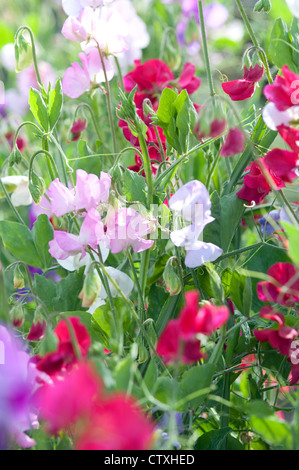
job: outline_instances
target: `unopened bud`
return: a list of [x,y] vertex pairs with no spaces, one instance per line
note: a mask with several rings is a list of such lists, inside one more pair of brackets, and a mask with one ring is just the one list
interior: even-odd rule
[[37,341],[42,338],[45,334],[46,330],[46,322],[42,313],[41,307],[37,307],[35,311],[33,322],[27,337],[27,340],[32,341]]
[[271,0],[260,0],[255,4],[254,9],[254,11],[259,12],[261,12],[263,9],[265,13],[266,13],[270,12],[271,8]]
[[43,195],[45,191],[46,187],[44,179],[38,175],[33,171],[31,173],[31,180],[29,184],[29,190],[34,201],[37,205],[40,202]]
[[99,296],[101,290],[102,284],[98,272],[94,268],[90,268],[88,271],[86,276],[84,280],[83,287],[79,295],[79,298],[82,299],[82,307],[87,308],[91,306],[96,301]]
[[25,285],[24,277],[21,271],[19,266],[17,265],[14,271],[14,275],[13,280],[15,290],[16,289],[23,289]]
[[24,322],[24,313],[22,305],[19,303],[12,308],[12,309],[10,313],[13,326],[17,328],[22,326]]
[[22,160],[22,155],[17,145],[15,145],[8,159],[9,165],[11,167],[16,164],[19,164]]
[[165,287],[167,291],[168,291],[170,295],[176,295],[180,292],[182,287],[181,283],[177,270],[174,266],[174,262],[177,262],[176,258],[172,256],[168,261],[164,269],[163,275],[163,279],[165,283]]
[[30,43],[26,41],[22,35],[20,35],[17,40],[15,44],[15,68],[16,72],[20,72],[25,69],[29,67],[32,63],[33,58],[32,53],[32,48]]

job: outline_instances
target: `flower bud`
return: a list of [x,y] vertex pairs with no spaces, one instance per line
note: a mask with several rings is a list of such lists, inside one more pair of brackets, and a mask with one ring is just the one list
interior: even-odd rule
[[175,257],[171,257],[168,261],[164,269],[163,275],[163,279],[165,283],[165,287],[167,291],[168,291],[170,295],[176,295],[181,291],[182,285],[181,287],[181,282],[176,269],[173,265],[174,260],[175,261],[177,262]]
[[19,35],[19,36],[16,43],[15,44],[15,68],[16,72],[20,72],[25,69],[29,67],[32,63],[33,58],[32,53],[32,49],[31,44],[26,41],[22,35]]
[[12,308],[10,314],[13,326],[17,328],[22,326],[24,322],[24,313],[22,305],[19,303]]
[[90,268],[88,271],[86,276],[84,280],[83,287],[79,295],[79,298],[82,299],[82,307],[87,308],[91,306],[95,302],[99,296],[101,290],[102,284],[98,272],[94,268]]
[[8,159],[9,165],[11,167],[16,164],[19,164],[22,160],[22,155],[17,145],[16,144],[12,151]]
[[46,187],[44,179],[36,174],[33,170],[31,173],[31,180],[29,184],[29,190],[34,201],[37,205],[40,202],[43,195],[45,191]]
[[[164,34],[163,43],[163,47],[160,59],[167,64],[171,70],[176,70],[180,67],[181,63],[181,59],[180,48],[177,39],[175,31],[167,29]],[[171,32],[174,34],[169,34]]]
[[35,311],[33,322],[32,324],[29,332],[27,338],[28,341],[37,341],[42,338],[45,334],[46,330],[46,322],[41,312],[41,308],[37,307]]
[[23,289],[25,285],[24,277],[20,269],[19,265],[17,265],[14,271],[14,275],[13,280],[15,290],[16,289]]
[[258,0],[254,7],[254,11],[259,12],[261,12],[263,9],[265,13],[266,13],[270,12],[271,8],[271,0]]

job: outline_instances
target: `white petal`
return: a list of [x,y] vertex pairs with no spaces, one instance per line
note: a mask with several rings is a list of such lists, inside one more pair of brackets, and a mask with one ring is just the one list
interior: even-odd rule
[[295,17],[299,18],[299,0],[286,0],[286,1],[291,12]]
[[82,6],[80,0],[62,0],[62,6],[66,14],[70,16],[74,16],[77,17],[82,9]]
[[186,266],[190,268],[194,268],[198,267],[207,262],[211,262],[215,260],[222,255],[223,251],[221,248],[211,243],[207,243],[199,241],[192,243],[186,252],[186,256],[185,261]]
[[277,130],[277,127],[282,124],[289,126],[291,121],[295,121],[299,119],[299,106],[293,106],[285,111],[279,111],[276,107],[274,103],[270,102],[264,107],[263,112],[263,119],[268,128],[272,130]]

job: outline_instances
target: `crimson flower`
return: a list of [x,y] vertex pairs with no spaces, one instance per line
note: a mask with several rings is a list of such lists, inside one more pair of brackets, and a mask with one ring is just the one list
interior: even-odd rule
[[220,151],[220,155],[224,157],[227,157],[235,155],[239,153],[243,152],[245,145],[245,136],[243,132],[237,127],[230,129],[227,135],[223,145]]
[[[249,169],[249,174],[244,176],[244,184],[242,188],[236,193],[238,197],[247,201],[250,203],[253,201],[258,204],[268,195],[271,190],[271,188],[256,160],[250,164]],[[276,186],[277,190],[285,186],[281,178],[275,175],[272,170],[267,168],[263,158],[257,160],[262,164],[266,171],[268,171],[271,178]]]
[[274,148],[265,155],[264,160],[266,167],[273,171],[274,174],[285,182],[289,183],[297,176],[294,170],[299,165],[298,154],[292,151]]
[[288,66],[284,65],[281,70],[282,75],[276,75],[275,79],[273,84],[266,85],[264,89],[264,94],[267,99],[275,104],[276,108],[280,111],[284,111],[298,103],[296,102],[299,90],[299,76],[290,70]]
[[256,83],[261,80],[264,73],[264,68],[256,64],[253,68],[252,66],[248,69],[245,65],[244,70],[243,79],[239,79],[222,83],[222,87],[224,92],[230,96],[233,101],[241,101],[250,98],[254,94]]
[[[58,345],[56,351],[51,353],[48,353],[44,356],[35,356],[36,365],[38,369],[45,372],[49,375],[52,376],[63,373],[67,369],[71,368],[77,361],[77,357],[73,345],[68,323],[63,319],[61,319],[54,330],[54,332],[58,339]],[[69,317],[70,327],[72,327],[74,334],[80,353],[83,358],[87,355],[91,342],[87,329],[80,321],[78,317]]]
[[297,155],[299,154],[299,130],[295,128],[284,125],[286,124],[281,124],[281,125],[277,127],[277,129],[282,138]]
[[30,330],[27,336],[27,340],[30,341],[37,341],[43,337],[46,331],[46,321],[44,320],[41,321],[33,322],[31,326]]
[[299,301],[299,269],[290,263],[283,263],[281,262],[271,266],[267,273],[271,279],[268,281],[262,281],[257,284],[257,293],[260,300],[267,302],[274,302],[281,305],[292,306],[294,303]]
[[80,117],[78,120],[74,122],[72,127],[70,131],[72,134],[72,141],[76,141],[79,140],[81,135],[82,131],[86,129],[87,125],[87,124],[86,120],[82,120]]

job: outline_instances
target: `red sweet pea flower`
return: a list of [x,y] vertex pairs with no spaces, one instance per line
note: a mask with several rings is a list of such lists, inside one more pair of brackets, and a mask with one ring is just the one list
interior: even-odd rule
[[185,300],[186,298],[186,305],[182,310],[179,317],[180,335],[184,340],[188,340],[194,338],[196,334],[201,333],[206,335],[210,335],[214,331],[224,324],[229,319],[229,309],[225,306],[216,307],[216,306],[210,303],[199,308],[198,306],[199,294],[195,291],[186,292]]
[[82,131],[86,129],[87,125],[87,124],[86,120],[81,120],[81,118],[79,118],[73,125],[70,132],[73,134],[71,139],[72,141],[76,141],[80,139],[81,133]]
[[299,154],[299,131],[298,129],[281,124],[281,125],[277,127],[277,129],[282,138],[297,155]]
[[201,80],[197,77],[195,75],[196,68],[194,64],[188,63],[186,63],[183,68],[182,72],[178,80],[178,84],[180,89],[186,89],[189,95],[194,93],[199,87],[201,83]]
[[268,168],[273,171],[274,174],[285,182],[292,182],[293,179],[297,177],[296,173],[293,170],[298,166],[299,162],[297,154],[291,151],[275,148],[266,154],[263,160]]
[[35,323],[33,322],[32,324],[29,332],[27,338],[28,341],[37,341],[43,337],[46,331],[46,322],[44,319],[43,321],[39,321]]
[[[67,369],[71,367],[78,361],[74,350],[68,325],[65,320],[60,320],[55,329],[54,332],[58,338],[58,346],[56,351],[52,353],[47,353],[44,357],[35,356],[36,365],[39,370],[46,372],[50,376],[63,373]],[[87,355],[91,342],[91,340],[86,327],[82,324],[80,322],[79,318],[75,317],[69,317],[68,319],[72,328],[73,328],[78,347],[83,358]]]
[[[162,162],[162,158],[160,146],[156,135],[154,127],[148,127],[146,144],[147,142],[147,147],[150,159],[154,161],[151,164],[152,174],[156,174],[158,163],[156,162]],[[127,167],[131,170],[138,172],[141,170],[142,164],[142,160],[139,154],[137,152],[135,155],[135,165]],[[166,152],[166,139],[161,128],[157,127],[158,134],[165,154]],[[145,176],[145,173],[143,169],[142,175]]]
[[244,100],[250,98],[254,94],[255,88],[255,84],[260,81],[264,73],[264,69],[257,64],[253,67],[248,68],[245,65],[244,70],[243,79],[239,79],[222,83],[222,87],[224,92],[230,96],[233,101],[239,101]]
[[161,356],[166,364],[170,362],[175,362],[179,360],[186,364],[190,364],[199,361],[206,356],[204,354],[200,349],[201,344],[199,340],[195,338],[184,340],[181,335],[179,318],[168,322],[158,341],[156,349],[158,355]]
[[267,306],[262,308],[260,312],[260,316],[267,319],[272,320],[278,323],[278,329],[269,328],[261,330],[254,330],[253,332],[257,340],[261,342],[265,342],[268,341],[274,349],[278,349],[281,354],[288,356],[290,351],[290,347],[292,342],[298,335],[297,329],[285,325],[285,318],[281,313],[269,306]]
[[290,263],[281,263],[281,262],[271,266],[267,273],[271,278],[271,280],[259,282],[257,285],[257,293],[260,300],[267,302],[273,302],[278,303],[281,305],[292,306],[294,303],[299,301],[299,269],[294,266]]
[[243,132],[237,127],[236,128],[230,129],[227,135],[223,145],[220,151],[220,155],[224,157],[232,156],[237,154],[243,152],[245,145],[245,136]]
[[76,450],[149,450],[153,443],[154,425],[141,411],[133,399],[123,393],[118,392],[101,401],[94,406],[89,421],[83,430],[77,434],[75,446]]
[[290,70],[286,64],[281,70],[283,75],[277,75],[274,80],[273,84],[266,85],[264,89],[264,95],[269,101],[274,103],[276,107],[279,111],[283,111],[297,104],[298,95],[299,89],[299,76]]
[[94,400],[100,397],[102,389],[102,383],[97,373],[91,364],[83,362],[80,363],[69,372],[64,373],[63,377],[54,378],[52,383],[43,385],[36,394],[35,401],[41,417],[46,422],[46,428],[49,433],[54,434],[61,430],[65,430],[76,424],[78,420],[88,420],[94,405]]
[[[271,188],[256,160],[250,164],[249,170],[249,174],[244,176],[244,185],[237,193],[238,197],[247,201],[250,203],[253,201],[258,204],[268,195],[271,190]],[[258,160],[268,172],[276,186],[277,190],[285,186],[284,182],[279,178],[266,166],[263,158],[258,159]]]

